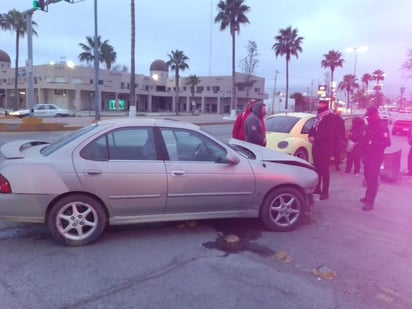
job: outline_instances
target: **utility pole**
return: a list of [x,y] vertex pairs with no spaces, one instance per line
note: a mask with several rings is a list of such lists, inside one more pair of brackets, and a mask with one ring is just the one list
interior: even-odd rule
[[272,114],[274,114],[274,107],[276,92],[277,78],[277,74],[280,73],[279,71],[275,70],[274,86],[273,94],[272,103]]

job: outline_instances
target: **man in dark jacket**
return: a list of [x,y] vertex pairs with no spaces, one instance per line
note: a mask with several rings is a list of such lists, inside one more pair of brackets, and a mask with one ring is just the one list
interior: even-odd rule
[[362,140],[362,144],[364,155],[364,173],[366,188],[365,196],[360,200],[364,205],[361,210],[368,211],[373,209],[378,187],[378,181],[380,169],[383,162],[385,148],[390,146],[391,142],[390,137],[389,130],[386,124],[380,120],[379,114],[377,109],[374,105],[367,108],[365,115],[367,122],[366,134]]
[[252,111],[248,117],[245,122],[245,135],[246,141],[252,143],[263,146],[266,146],[266,134],[263,123],[266,112],[266,108],[264,102],[258,102],[253,106]]
[[319,181],[314,193],[320,194],[320,200],[324,200],[329,198],[329,192],[330,174],[329,169],[330,161],[336,137],[336,118],[329,108],[327,101],[320,101],[317,112],[317,118],[309,133],[309,140],[312,144],[312,154],[314,166],[315,166],[319,175]]

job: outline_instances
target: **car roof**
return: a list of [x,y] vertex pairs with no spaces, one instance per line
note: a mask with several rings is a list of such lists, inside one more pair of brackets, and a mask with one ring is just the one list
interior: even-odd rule
[[179,128],[194,129],[199,129],[200,127],[191,123],[173,120],[174,119],[160,118],[149,118],[137,117],[135,118],[113,118],[101,120],[97,122],[97,124],[106,125],[137,126],[135,125],[144,126],[163,126]]
[[266,118],[270,118],[280,116],[288,116],[302,118],[307,118],[316,117],[316,115],[314,114],[302,112],[291,112],[287,113],[280,113],[271,115]]

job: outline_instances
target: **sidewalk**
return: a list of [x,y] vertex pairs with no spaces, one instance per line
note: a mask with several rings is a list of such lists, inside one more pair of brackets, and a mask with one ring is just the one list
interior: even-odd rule
[[[96,121],[93,113],[85,112],[80,112],[75,117],[53,118],[27,118],[23,119],[6,117],[0,118],[0,132],[15,132],[38,131],[48,131],[71,130],[86,126]],[[205,113],[192,115],[191,113],[180,113],[177,115],[174,113],[138,113],[135,119],[144,118],[164,118],[193,123],[199,125],[224,124],[233,123],[234,119],[231,119],[228,114],[213,114]],[[101,120],[113,118],[124,118],[128,117],[128,114],[124,112],[101,112]]]

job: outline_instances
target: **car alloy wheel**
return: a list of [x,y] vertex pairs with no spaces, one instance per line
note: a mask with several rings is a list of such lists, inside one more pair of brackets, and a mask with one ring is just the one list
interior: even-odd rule
[[89,244],[97,240],[104,230],[107,222],[107,216],[100,202],[89,196],[81,194],[74,194],[65,197],[57,201],[52,207],[48,217],[48,226],[53,237],[61,244],[72,246],[80,246]]
[[289,231],[295,229],[303,216],[305,201],[300,192],[293,188],[285,187],[283,188],[279,188],[274,190],[266,197],[261,210],[260,217],[265,226],[269,229],[275,231]]

